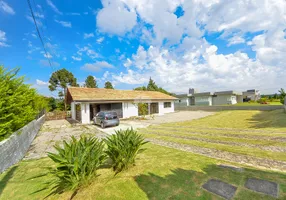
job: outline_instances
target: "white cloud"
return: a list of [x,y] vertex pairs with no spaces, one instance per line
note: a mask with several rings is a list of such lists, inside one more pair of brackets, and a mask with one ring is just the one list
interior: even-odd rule
[[[43,25],[39,18],[37,20],[35,17],[35,20],[38,26],[41,26],[39,27],[43,26]],[[34,24],[34,19],[29,15],[26,16],[26,17],[30,22]]]
[[37,12],[34,13],[35,17],[43,19],[45,18],[44,14],[41,14]]
[[126,61],[124,64],[125,67],[130,67],[132,64],[132,62],[128,57]]
[[80,57],[72,56],[71,58],[76,61],[81,61],[83,59]]
[[60,24],[64,27],[66,27],[71,28],[72,26],[71,22],[65,21],[60,21],[55,19],[55,23],[56,22]]
[[[112,79],[118,83],[133,84],[146,84],[150,76],[155,80],[158,85],[170,91],[187,93],[189,87],[193,87],[203,91],[212,90],[245,90],[253,87],[259,89],[265,89],[265,82],[268,88],[278,87],[286,84],[286,80],[282,78],[286,76],[286,72],[282,67],[265,65],[262,61],[249,58],[247,54],[240,52],[225,55],[217,53],[218,48],[214,45],[207,43],[204,39],[200,39],[200,42],[196,42],[191,43],[187,40],[185,45],[190,45],[182,54],[177,55],[176,50],[169,50],[165,48],[151,47],[145,51],[146,55],[142,57],[142,48],[138,47],[137,54],[132,56],[131,63],[141,70],[133,70],[127,69],[127,71],[118,74],[112,73]],[[142,65],[140,61],[137,67],[135,60],[141,58],[142,64],[145,57],[145,65]]]
[[89,33],[88,35],[88,33],[84,33],[84,39],[86,39],[94,37],[94,34],[93,33]]
[[128,70],[126,74],[122,73],[122,72],[118,75],[112,75],[113,81],[116,83],[120,82],[118,83],[135,84],[143,84],[147,82],[148,80],[148,78],[143,76],[139,73],[132,70]]
[[137,22],[137,15],[135,11],[133,10],[129,10],[124,3],[118,0],[111,1],[107,0],[106,1],[102,1],[103,5],[103,9],[100,10],[97,15],[96,19],[98,28],[103,32],[105,32],[118,35],[124,35],[126,32],[131,31],[136,24]]
[[43,54],[45,58],[52,58],[53,56],[48,52]]
[[228,45],[229,46],[237,44],[245,43],[245,39],[243,37],[239,36],[233,36],[235,37],[231,37],[228,41],[229,42]]
[[7,47],[11,46],[7,44],[6,41],[7,41],[6,34],[5,32],[0,30],[0,47]]
[[81,69],[86,71],[97,72],[104,68],[114,68],[114,66],[105,61],[98,61],[94,63],[87,63],[81,67]]
[[88,57],[91,57],[89,58],[94,59],[100,56],[98,55],[100,54],[96,53],[90,46],[92,45],[86,46],[85,46],[82,48],[80,48],[77,44],[76,46],[78,49],[77,54],[81,56],[84,52]]
[[101,37],[96,40],[98,44],[100,44],[104,41],[104,37]]
[[0,2],[0,11],[2,11],[8,14],[14,15],[15,13],[14,9],[7,4],[7,3],[2,0]]
[[68,59],[65,57],[63,57],[63,60],[66,61]]
[[50,83],[37,79],[36,80],[36,84],[40,86],[48,86],[49,84]]
[[63,13],[59,11],[59,9],[55,6],[51,0],[48,0],[46,1],[49,6],[51,7],[54,12],[60,15],[64,14]]

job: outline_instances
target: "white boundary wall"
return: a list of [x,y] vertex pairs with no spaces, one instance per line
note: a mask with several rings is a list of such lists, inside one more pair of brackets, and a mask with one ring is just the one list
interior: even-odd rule
[[45,115],[38,119],[39,120],[34,120],[22,128],[15,132],[8,138],[0,142],[0,173],[1,173],[11,166],[17,163],[24,157],[30,146],[45,120]]

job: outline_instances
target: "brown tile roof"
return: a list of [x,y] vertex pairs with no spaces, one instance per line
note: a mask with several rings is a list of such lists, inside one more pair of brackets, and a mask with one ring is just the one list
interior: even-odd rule
[[122,101],[131,100],[175,100],[178,99],[174,97],[160,92],[152,91],[147,91],[125,90],[104,89],[100,88],[87,88],[73,87],[69,87],[68,90],[67,94],[67,98],[68,102],[75,101],[117,101],[124,100]]

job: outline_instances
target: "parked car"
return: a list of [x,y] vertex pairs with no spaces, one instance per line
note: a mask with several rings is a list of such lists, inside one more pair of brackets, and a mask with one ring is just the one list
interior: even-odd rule
[[108,126],[118,126],[120,122],[118,116],[116,112],[110,111],[102,111],[98,113],[97,113],[93,120],[94,120],[94,123],[101,126],[101,128],[104,128]]

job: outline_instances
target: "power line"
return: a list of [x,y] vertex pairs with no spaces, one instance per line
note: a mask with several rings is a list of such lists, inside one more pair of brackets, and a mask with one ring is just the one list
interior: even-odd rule
[[44,50],[46,56],[48,60],[50,67],[52,67],[52,64],[50,60],[49,55],[46,49],[42,38],[37,24],[34,14],[31,4],[30,0],[27,0],[30,10],[35,26],[39,37]]

